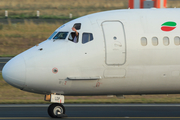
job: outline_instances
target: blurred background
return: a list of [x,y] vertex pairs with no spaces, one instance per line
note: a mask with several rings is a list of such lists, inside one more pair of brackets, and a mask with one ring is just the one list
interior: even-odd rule
[[[104,11],[118,9],[128,9],[128,0],[1,0],[0,3],[0,56],[12,56],[16,55],[33,46],[47,39],[51,34],[57,28],[63,24],[73,19],[89,14]],[[167,0],[167,8],[180,7],[180,0]]]
[[[0,0],[0,57],[7,57],[11,56],[12,57],[47,39],[58,27],[67,22],[74,19],[85,15],[103,11],[118,9],[128,9],[128,0]],[[179,103],[180,95],[150,95],[146,96],[144,95],[142,96],[126,96],[118,98],[114,96],[80,96],[82,97],[77,96],[75,97],[71,96],[65,97],[67,103]],[[43,100],[44,95],[35,94],[22,91],[12,87],[5,82],[2,77],[0,72],[0,103],[48,103]],[[167,8],[175,8],[173,7],[180,8],[180,0],[167,0]]]

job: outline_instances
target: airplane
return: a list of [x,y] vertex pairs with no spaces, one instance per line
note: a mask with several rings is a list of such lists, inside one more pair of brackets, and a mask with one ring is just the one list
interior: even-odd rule
[[[2,75],[5,81],[11,85],[21,90],[45,95],[45,100],[52,102],[48,109],[49,116],[54,117],[63,117],[65,114],[65,109],[63,105],[64,101],[64,96],[75,96],[112,95],[117,95],[115,96],[128,95],[157,94],[180,94],[180,20],[180,9],[171,8],[165,9],[153,9],[132,9],[114,10],[91,14],[76,19],[64,24],[55,30],[53,34],[45,41],[19,54],[6,63],[2,71]],[[76,36],[75,29],[77,33],[76,43],[73,39]]]

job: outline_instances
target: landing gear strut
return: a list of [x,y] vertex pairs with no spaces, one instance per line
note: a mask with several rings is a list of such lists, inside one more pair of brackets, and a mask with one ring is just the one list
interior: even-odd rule
[[51,118],[56,118],[67,117],[67,115],[65,115],[65,109],[63,105],[59,103],[52,103],[48,108],[48,112],[49,116],[53,117]]

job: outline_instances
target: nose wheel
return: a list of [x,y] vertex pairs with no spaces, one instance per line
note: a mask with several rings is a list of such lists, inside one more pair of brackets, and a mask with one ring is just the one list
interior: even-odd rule
[[52,103],[48,108],[48,112],[49,116],[53,117],[51,118],[56,118],[67,117],[67,115],[65,115],[65,109],[63,105],[59,103]]

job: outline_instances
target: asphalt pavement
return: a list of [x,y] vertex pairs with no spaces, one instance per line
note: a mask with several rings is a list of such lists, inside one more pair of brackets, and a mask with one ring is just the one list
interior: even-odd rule
[[[135,120],[152,120],[150,119],[157,120],[165,120],[163,119],[169,120],[176,119],[180,119],[180,104],[64,104],[66,111],[66,115],[69,116],[62,119],[68,119],[79,120],[87,119],[89,120],[94,119],[92,120],[99,119],[103,120],[106,119],[113,119],[128,120],[126,119]],[[13,119],[22,120],[27,119],[25,120],[36,119],[52,119],[54,118],[50,118],[47,112],[47,109],[49,105],[45,104],[25,104],[27,105],[20,104],[12,105],[14,104],[10,105],[0,105],[0,119],[4,119],[8,120]]]

